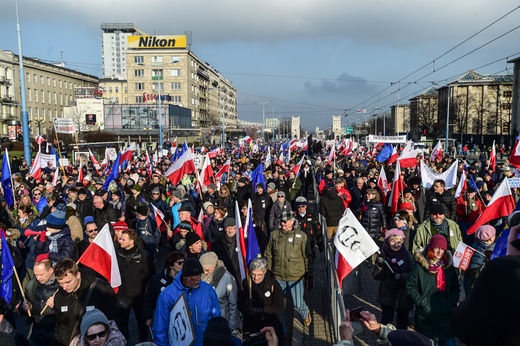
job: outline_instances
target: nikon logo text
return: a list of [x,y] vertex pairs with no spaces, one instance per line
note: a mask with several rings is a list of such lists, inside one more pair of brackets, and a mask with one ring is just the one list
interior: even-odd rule
[[138,47],[143,48],[174,48],[176,40],[174,39],[168,39],[160,38],[153,36],[147,36],[143,37],[140,37]]

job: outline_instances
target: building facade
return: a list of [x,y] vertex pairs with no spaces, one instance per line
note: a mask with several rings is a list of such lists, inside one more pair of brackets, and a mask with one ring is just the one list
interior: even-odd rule
[[421,136],[426,136],[434,132],[434,124],[437,123],[438,115],[438,89],[431,87],[422,93],[409,100],[410,104],[410,132],[414,134],[414,137],[418,138]]
[[341,123],[341,115],[335,116],[333,114],[332,119],[332,131],[335,139],[337,137],[340,139],[343,133]]

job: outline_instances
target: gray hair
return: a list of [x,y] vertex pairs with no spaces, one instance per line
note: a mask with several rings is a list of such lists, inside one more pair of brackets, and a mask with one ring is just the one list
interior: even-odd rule
[[249,270],[252,271],[257,270],[261,270],[265,272],[267,269],[267,260],[264,258],[256,258],[252,260],[251,261],[249,265]]

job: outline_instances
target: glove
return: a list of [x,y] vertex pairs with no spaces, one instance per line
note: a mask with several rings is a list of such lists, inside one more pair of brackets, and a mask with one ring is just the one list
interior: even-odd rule
[[47,235],[45,231],[41,231],[41,232],[39,236],[39,241],[41,242],[45,242],[47,239]]
[[400,282],[402,278],[402,275],[399,273],[394,273],[394,281],[396,282]]
[[377,257],[376,261],[376,265],[381,268],[384,266],[385,259],[382,257]]
[[246,314],[249,315],[253,315],[262,314],[263,312],[263,308],[259,307],[255,307],[252,299],[248,299],[246,303]]
[[306,287],[309,291],[313,289],[314,285],[314,280],[313,275],[309,274],[306,274],[305,279],[305,285]]

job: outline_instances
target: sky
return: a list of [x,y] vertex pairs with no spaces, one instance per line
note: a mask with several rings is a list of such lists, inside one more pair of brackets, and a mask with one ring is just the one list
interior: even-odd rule
[[[265,116],[281,118],[300,115],[302,128],[312,131],[331,127],[333,115],[343,115],[342,124],[348,126],[388,111],[392,105],[408,103],[409,99],[432,86],[440,87],[471,69],[483,74],[512,74],[512,64],[507,64],[507,60],[520,56],[520,8],[513,0],[441,0],[435,1],[391,0],[269,0],[259,1],[229,0],[212,1],[206,0],[177,1],[91,0],[84,2],[65,0],[18,0],[24,57],[35,57],[48,62],[65,62],[67,67],[101,77],[101,23],[133,23],[147,33],[161,35],[180,35],[192,31],[192,51],[223,74],[237,89],[239,119],[261,122],[265,102]],[[15,0],[3,0],[0,15],[0,48],[18,53]]]

